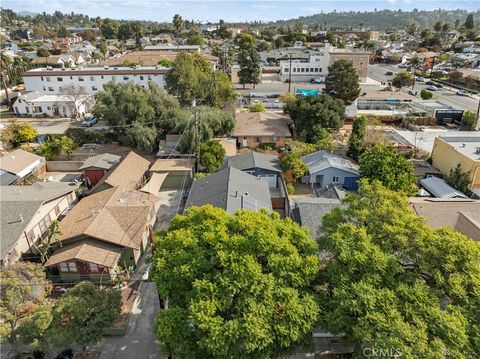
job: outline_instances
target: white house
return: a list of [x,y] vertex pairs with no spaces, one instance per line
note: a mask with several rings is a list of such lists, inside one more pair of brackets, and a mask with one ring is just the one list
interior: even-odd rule
[[25,85],[26,91],[38,91],[42,93],[53,94],[63,94],[66,87],[72,85],[76,88],[81,88],[88,93],[93,95],[103,90],[103,86],[111,81],[118,82],[126,82],[131,81],[137,85],[147,87],[150,80],[157,84],[160,88],[164,88],[165,84],[164,79],[169,68],[159,66],[145,67],[138,66],[134,67],[106,67],[92,67],[64,68],[58,69],[49,67],[33,69],[28,71],[23,74],[23,78]]
[[80,117],[89,112],[94,100],[92,95],[74,95],[76,94],[66,95],[46,94],[37,91],[20,94],[13,106],[15,112],[18,117],[24,115],[34,117]]

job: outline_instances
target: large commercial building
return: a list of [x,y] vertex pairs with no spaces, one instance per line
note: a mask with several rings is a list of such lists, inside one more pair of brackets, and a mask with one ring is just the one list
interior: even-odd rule
[[89,94],[95,95],[98,92],[103,90],[103,86],[111,81],[118,82],[125,82],[132,81],[133,83],[146,87],[151,80],[163,89],[165,84],[164,78],[169,68],[159,66],[145,67],[138,66],[132,67],[113,67],[106,66],[102,67],[93,67],[63,68],[59,69],[50,67],[33,69],[28,71],[23,74],[26,91],[37,91],[47,94],[65,94],[67,88],[73,85],[76,89],[82,88]]
[[[337,61],[343,59],[351,62],[356,70],[361,81],[367,80],[368,66],[370,56],[370,52],[356,51],[350,51],[343,49],[338,49],[332,46],[328,43],[325,43],[324,49],[317,54],[310,55],[308,59],[293,60],[290,62],[290,60],[280,61],[280,81],[286,81],[290,79],[294,82],[310,81],[312,78],[320,76],[326,76],[328,73],[328,67]],[[291,62],[291,74],[290,71],[290,64]]]

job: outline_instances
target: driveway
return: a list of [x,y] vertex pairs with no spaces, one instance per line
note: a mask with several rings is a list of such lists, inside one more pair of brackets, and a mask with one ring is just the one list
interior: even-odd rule
[[[135,303],[129,320],[127,332],[124,336],[106,337],[92,349],[102,351],[100,359],[143,359],[156,358],[160,359],[164,358],[160,350],[160,346],[155,337],[153,331],[154,325],[159,307],[159,299],[156,284],[151,282],[142,282],[139,295]],[[140,270],[136,272],[142,273]]]

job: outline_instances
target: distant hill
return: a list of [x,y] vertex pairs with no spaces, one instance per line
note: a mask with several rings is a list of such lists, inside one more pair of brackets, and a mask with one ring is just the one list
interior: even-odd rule
[[32,17],[38,15],[38,13],[27,11],[21,11],[17,13],[18,16],[22,16],[23,17],[28,16]]
[[[383,10],[368,12],[339,12],[323,13],[310,16],[300,17],[297,19],[283,20],[270,23],[277,26],[286,25],[293,26],[296,22],[300,21],[305,25],[317,25],[324,28],[339,27],[337,28],[353,27],[351,28],[365,27],[374,30],[390,30],[403,29],[410,23],[414,22],[421,28],[432,27],[438,20],[452,24],[458,19],[462,25],[470,12],[466,10],[444,10],[440,9],[431,11],[421,11],[414,9],[413,11],[407,12],[399,10],[394,11],[390,10]],[[474,13],[474,19],[477,24],[480,20],[480,9]]]

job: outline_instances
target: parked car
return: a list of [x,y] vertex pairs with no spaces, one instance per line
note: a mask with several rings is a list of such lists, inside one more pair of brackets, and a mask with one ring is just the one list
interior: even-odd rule
[[408,64],[403,63],[398,66],[400,68],[408,68]]
[[97,120],[95,116],[88,116],[86,117],[85,117],[82,123],[82,126],[86,127],[90,127],[97,123]]
[[470,95],[469,92],[468,92],[464,90],[458,90],[456,93],[456,95],[463,96],[468,96]]
[[433,91],[437,91],[438,89],[439,88],[433,85],[431,85],[426,87],[428,89],[426,90]]
[[318,77],[315,77],[311,79],[311,83],[313,84],[315,83],[320,84],[325,82],[325,77],[321,76],[316,76]]
[[428,81],[427,80],[426,85],[434,85],[436,84],[432,81]]
[[385,74],[385,75],[390,76],[394,75],[393,74],[393,72],[391,71],[387,71]]
[[409,90],[408,93],[409,94],[413,96],[417,96],[418,92],[417,91]]
[[424,82],[424,78],[422,77],[417,76],[416,78],[415,76],[415,81],[420,82]]

